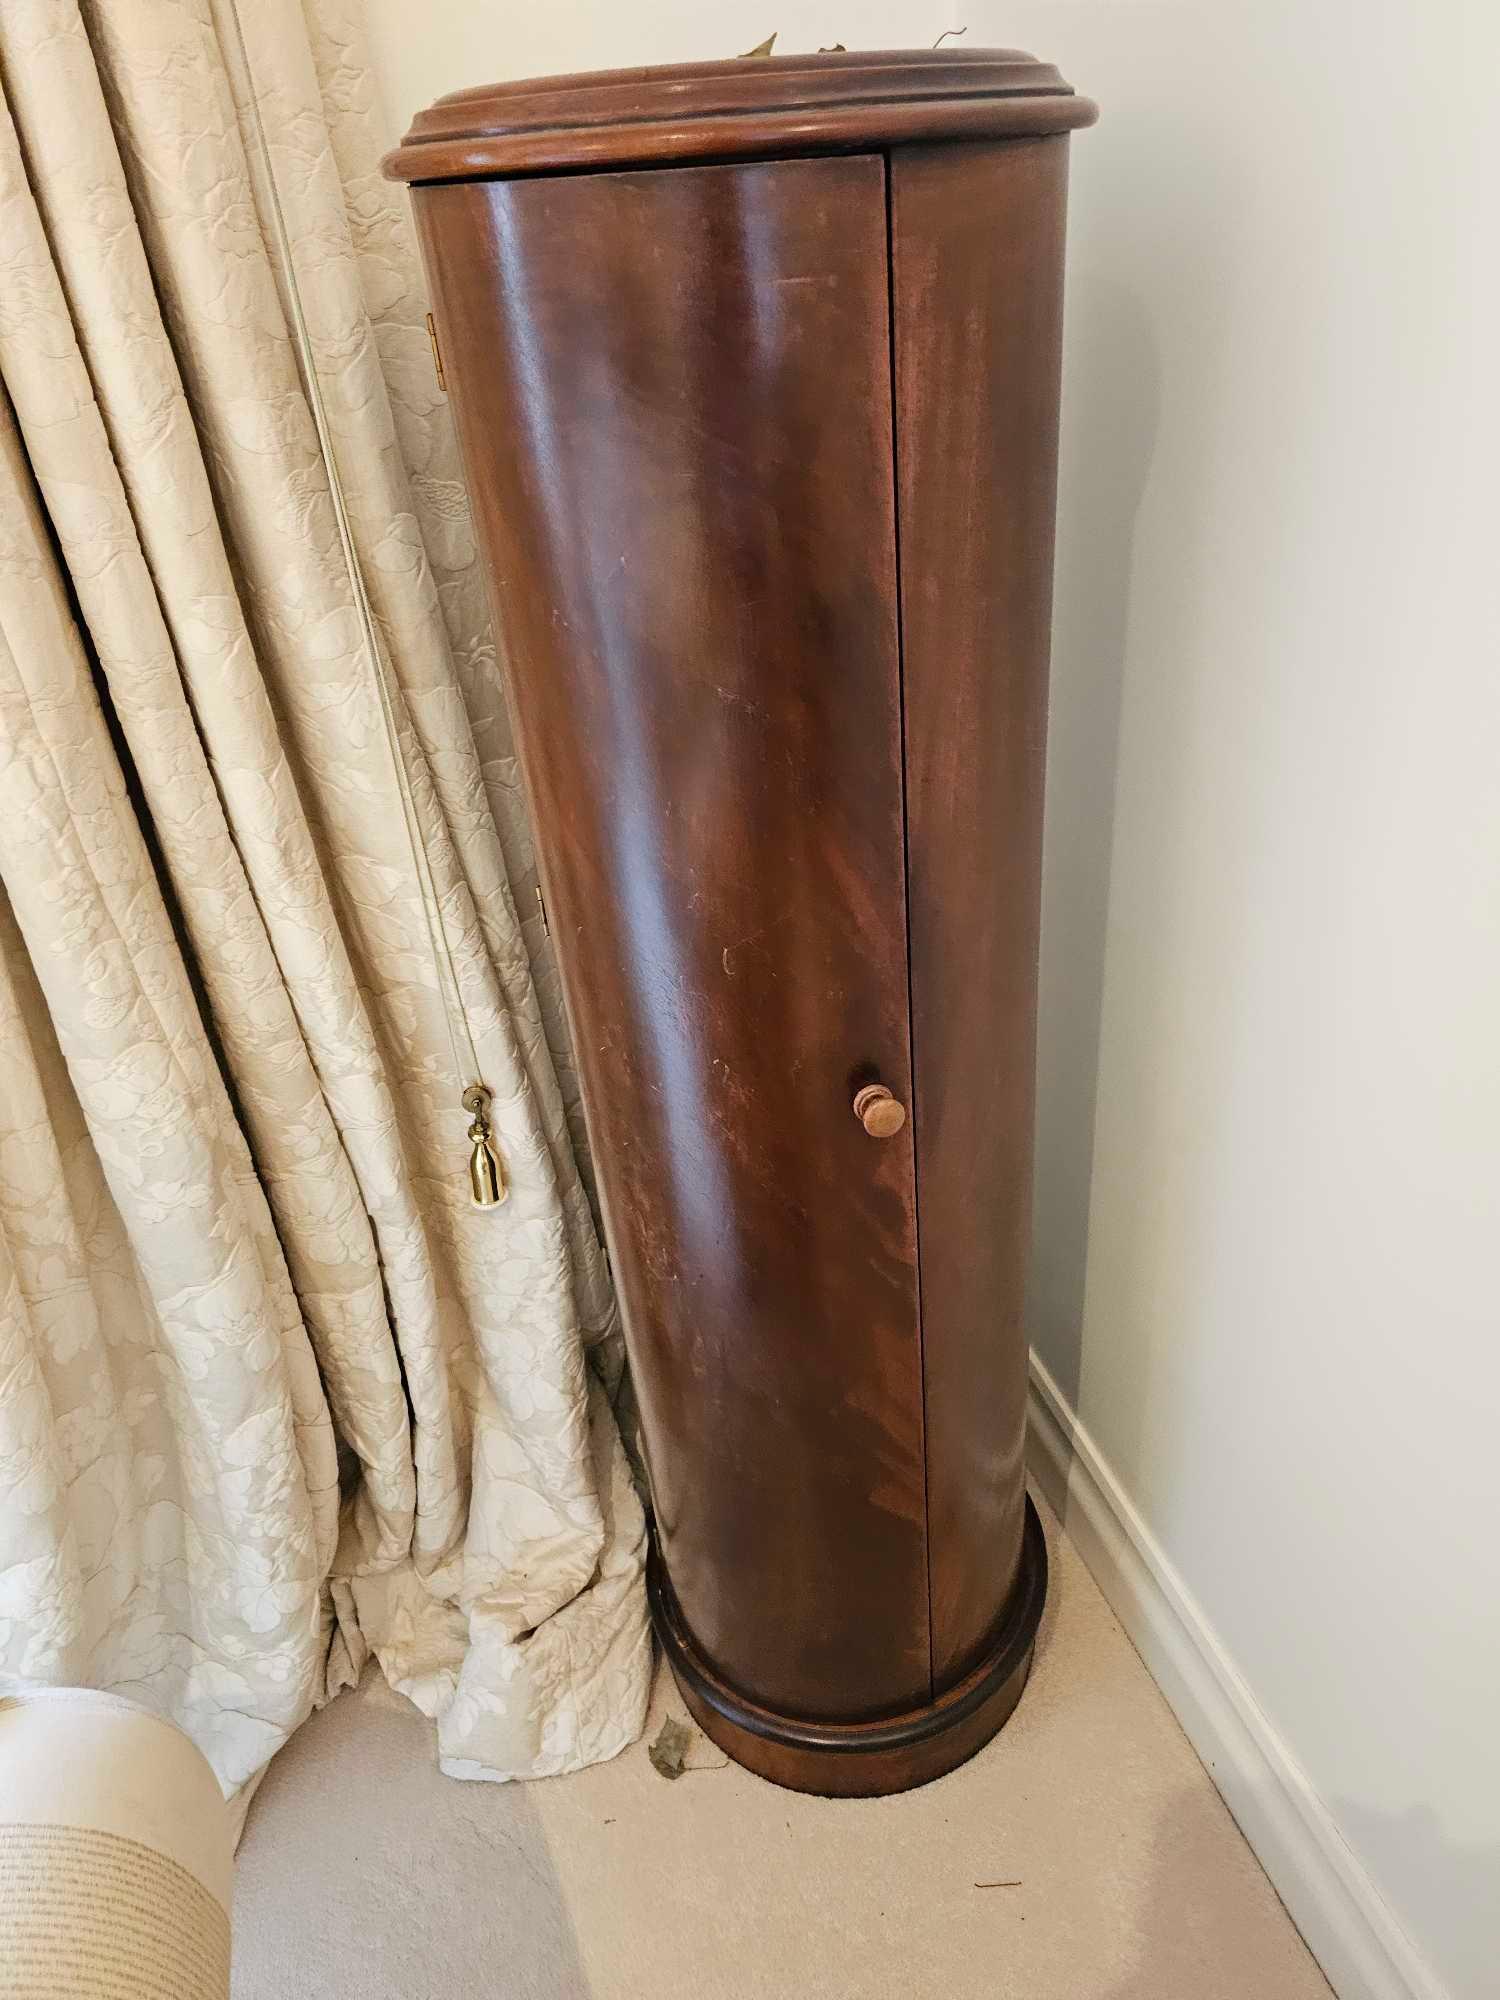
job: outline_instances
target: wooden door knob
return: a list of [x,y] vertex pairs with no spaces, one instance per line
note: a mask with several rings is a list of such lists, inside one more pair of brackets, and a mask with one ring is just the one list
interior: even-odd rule
[[868,1136],[881,1139],[892,1137],[902,1129],[906,1121],[906,1109],[885,1085],[868,1083],[855,1094],[852,1109]]

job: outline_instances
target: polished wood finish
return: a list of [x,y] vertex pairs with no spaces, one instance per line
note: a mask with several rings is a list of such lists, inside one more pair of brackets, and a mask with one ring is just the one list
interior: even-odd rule
[[415,119],[402,144],[383,163],[390,177],[417,182],[702,159],[886,148],[895,144],[1067,132],[1093,123],[1097,107],[1075,94],[1052,67],[1021,51],[946,47],[936,50],[819,53],[749,61],[742,59],[574,75],[482,86],[445,96]]
[[[391,167],[411,178],[441,346],[497,612],[639,1405],[654,1502],[652,1611],[675,1674],[703,1728],[741,1762],[780,1783],[847,1796],[903,1788],[949,1771],[999,1728],[1024,1686],[1045,1588],[1045,1551],[1022,1482],[1026,1350],[1021,1314],[1029,1204],[1038,907],[1066,130],[1094,115],[1046,66],[1010,52],[944,52],[688,66],[469,92],[425,113]],[[644,156],[645,170],[588,171]]]
[[1067,156],[1066,140],[1043,138],[1003,145],[911,147],[893,153],[890,170],[911,965],[934,1684],[966,1671],[987,1645],[1014,1575],[1022,1536],[1027,1343],[1022,1319],[1030,1227],[1041,856]]
[[873,1073],[910,1093],[884,166],[863,158],[432,187],[417,192],[430,278],[481,535],[493,566],[518,728],[648,1449],[658,1533],[685,1616],[716,1669],[793,1716],[877,1714],[929,1695],[924,1472],[910,1135],[873,1148],[848,1112],[852,1089]]
[[828,1725],[791,1721],[749,1700],[719,1678],[697,1652],[654,1550],[648,1575],[653,1621],[689,1710],[708,1736],[740,1764],[779,1785],[832,1797],[869,1797],[908,1789],[946,1775],[980,1750],[1014,1711],[1028,1677],[1046,1592],[1048,1564],[1042,1529],[1034,1508],[1027,1499],[1019,1570],[985,1658],[919,1708],[872,1722]]

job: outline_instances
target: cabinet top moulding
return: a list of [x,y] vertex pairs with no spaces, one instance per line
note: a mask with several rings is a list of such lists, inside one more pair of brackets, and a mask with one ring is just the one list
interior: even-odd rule
[[1055,135],[1093,124],[1098,107],[1074,93],[1055,68],[1019,50],[942,50],[837,52],[626,69],[495,84],[448,94],[416,117],[402,144],[382,162],[386,177],[413,183],[609,168],[643,164],[866,150],[898,143]]

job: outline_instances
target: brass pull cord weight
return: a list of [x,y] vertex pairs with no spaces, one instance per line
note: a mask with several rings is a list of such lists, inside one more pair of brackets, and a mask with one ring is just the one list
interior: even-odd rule
[[491,1138],[490,1117],[491,1093],[482,1084],[472,1084],[463,1091],[463,1107],[472,1115],[467,1135],[471,1143],[469,1168],[471,1197],[475,1207],[482,1209],[494,1208],[504,1202],[508,1192],[502,1163]]

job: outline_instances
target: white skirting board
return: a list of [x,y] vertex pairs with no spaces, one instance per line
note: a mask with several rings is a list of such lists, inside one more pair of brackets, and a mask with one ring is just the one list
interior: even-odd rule
[[1389,1908],[1189,1592],[1040,1359],[1032,1353],[1029,1456],[1032,1473],[1134,1644],[1340,2000],[1451,2000]]

